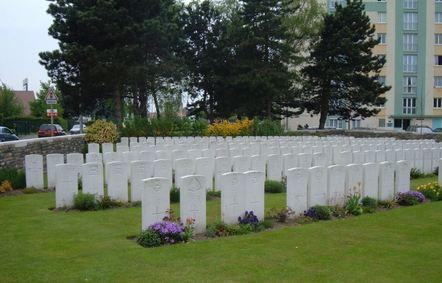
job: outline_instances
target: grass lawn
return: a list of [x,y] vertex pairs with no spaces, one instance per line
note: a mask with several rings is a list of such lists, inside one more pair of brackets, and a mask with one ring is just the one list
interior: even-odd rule
[[[143,248],[125,237],[139,233],[141,222],[140,207],[91,212],[54,212],[47,209],[54,205],[54,193],[12,196],[0,198],[0,253],[2,260],[0,267],[0,282],[47,281],[101,281],[144,282],[157,280],[182,282],[191,281],[268,281],[403,282],[441,282],[442,274],[441,262],[442,256],[442,202],[427,204],[341,220],[321,222],[243,236],[201,241],[185,244],[149,249]],[[285,194],[266,195],[266,207],[284,207]],[[208,201],[208,222],[219,218],[220,201]]]

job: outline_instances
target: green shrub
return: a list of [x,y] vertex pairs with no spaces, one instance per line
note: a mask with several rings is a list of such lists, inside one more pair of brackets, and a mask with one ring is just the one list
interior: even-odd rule
[[170,202],[173,203],[178,203],[180,200],[180,190],[174,186],[173,186],[170,191]]
[[214,189],[212,190],[207,191],[206,196],[206,200],[211,200],[216,199],[221,197],[221,191],[218,191]]
[[26,187],[26,179],[24,171],[16,169],[17,168],[7,167],[2,167],[4,168],[0,168],[0,184],[4,181],[9,181],[13,189],[22,189]]
[[312,219],[317,220],[330,220],[332,215],[332,212],[329,206],[323,206],[317,205],[312,207],[310,207],[305,213],[304,211],[304,216],[309,217]]
[[378,207],[378,201],[375,199],[367,196],[363,198],[362,199],[361,201],[364,213],[371,213],[375,212],[377,207]]
[[385,209],[389,209],[393,208],[396,204],[394,200],[379,200],[378,203],[378,207],[385,208]]
[[426,198],[432,200],[430,201],[435,201],[442,200],[442,189],[439,185],[438,182],[430,182],[430,183],[418,186],[416,190],[422,193]]
[[424,175],[420,170],[416,168],[412,168],[410,172],[410,178],[413,179],[422,178]]
[[363,210],[360,204],[360,196],[357,194],[353,194],[355,195],[348,196],[345,206],[346,212],[349,214],[357,216],[362,214]]
[[101,120],[97,120],[89,126],[86,130],[85,141],[88,143],[115,143],[118,139],[118,133],[117,128],[115,124],[109,121]]
[[75,195],[74,200],[74,208],[80,210],[86,211],[87,210],[97,210],[99,206],[99,205],[95,197],[96,196],[92,194],[79,192]]
[[271,208],[268,213],[267,217],[269,218],[276,219],[276,221],[283,223],[285,223],[288,219],[290,216],[294,214],[293,210],[291,208],[285,207],[286,208],[279,209],[275,208]]
[[144,247],[157,247],[163,245],[162,240],[159,234],[154,231],[150,229],[145,229],[147,230],[142,231],[140,235],[137,239],[137,243]]
[[268,180],[266,181],[265,182],[265,192],[268,193],[280,193],[284,192],[284,186],[282,182],[273,180]]
[[345,218],[347,214],[347,210],[344,207],[336,205],[337,206],[334,206],[330,207],[331,212],[334,217],[339,218]]
[[107,196],[103,196],[98,202],[97,207],[99,209],[106,209],[120,207],[124,205],[123,203],[118,201],[114,200]]
[[250,131],[251,135],[258,136],[278,136],[282,135],[284,131],[280,120],[276,120],[266,119],[260,120],[256,118],[255,118],[252,123]]
[[24,194],[33,194],[41,192],[41,191],[37,189],[34,187],[29,187],[22,190],[23,195]]

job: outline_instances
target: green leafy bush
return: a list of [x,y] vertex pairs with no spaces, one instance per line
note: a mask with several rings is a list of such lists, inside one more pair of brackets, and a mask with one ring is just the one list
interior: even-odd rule
[[89,126],[86,130],[85,141],[88,143],[115,143],[118,139],[118,133],[117,128],[115,124],[109,121],[101,120],[97,120]]
[[79,192],[75,195],[74,200],[74,208],[80,210],[86,211],[87,210],[97,210],[99,206],[99,205],[94,195],[92,194]]
[[283,208],[279,209],[275,208],[271,208],[268,213],[267,217],[269,218],[276,219],[276,221],[283,223],[285,223],[291,215],[295,214],[294,213],[292,209],[288,207]]
[[104,196],[98,201],[98,205],[97,208],[100,209],[107,209],[121,207],[124,205],[123,203],[112,199],[108,196]]
[[349,196],[348,197],[345,206],[346,212],[349,214],[357,216],[357,215],[361,215],[363,211],[362,207],[360,204],[360,195],[356,194],[353,195]]
[[389,209],[393,208],[396,204],[397,203],[393,200],[379,200],[378,203],[378,207],[385,208],[385,209]]
[[416,190],[422,193],[426,198],[432,200],[430,201],[435,201],[442,200],[442,189],[439,185],[438,182],[430,182],[430,183],[418,186]]
[[26,187],[26,179],[24,171],[16,169],[17,168],[7,167],[2,167],[4,168],[0,168],[0,184],[4,181],[9,181],[12,187],[12,189],[22,189]]
[[345,218],[347,214],[347,210],[344,207],[336,205],[337,206],[331,206],[330,209],[333,216],[337,218]]
[[41,191],[37,189],[34,187],[29,187],[22,190],[23,195],[24,194],[33,194],[41,192]]
[[362,197],[361,204],[362,202],[363,211],[366,213],[371,213],[375,212],[377,207],[378,207],[378,201],[375,199],[367,196],[363,198]]
[[219,191],[212,189],[214,190],[211,190],[207,191],[206,196],[206,200],[211,200],[216,199],[221,197],[221,191]]
[[304,211],[304,216],[309,217],[312,219],[317,220],[330,220],[332,215],[332,212],[329,206],[323,206],[317,205],[312,207],[310,207],[305,213]]
[[278,136],[282,135],[284,131],[280,120],[276,120],[266,119],[260,120],[256,118],[253,121],[252,126],[251,124],[250,134],[256,136]]
[[180,190],[174,186],[173,186],[170,191],[170,202],[173,203],[178,203],[180,200]]
[[145,229],[147,230],[142,231],[140,235],[137,239],[137,243],[144,247],[157,247],[162,245],[162,241],[160,235],[154,231],[150,229]]
[[284,185],[282,182],[273,180],[268,180],[266,181],[265,182],[265,192],[268,193],[280,193],[284,192]]

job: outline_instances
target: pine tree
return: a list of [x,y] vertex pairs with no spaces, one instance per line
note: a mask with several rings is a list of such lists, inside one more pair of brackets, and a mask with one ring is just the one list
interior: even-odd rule
[[320,114],[319,128],[323,129],[328,115],[338,115],[342,118],[348,120],[358,117],[364,118],[375,115],[380,111],[379,106],[385,103],[386,99],[380,96],[391,88],[379,82],[379,73],[385,62],[385,58],[373,54],[372,50],[379,42],[374,36],[375,28],[370,22],[369,18],[364,11],[364,6],[361,0],[347,0],[345,7],[337,4],[335,13],[325,15],[323,26],[320,32],[320,38],[313,46],[308,65],[302,69],[302,73],[304,84],[300,95],[301,109],[316,114]]

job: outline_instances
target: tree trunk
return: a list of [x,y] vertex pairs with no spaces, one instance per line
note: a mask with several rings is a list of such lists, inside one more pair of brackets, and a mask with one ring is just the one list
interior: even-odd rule
[[271,119],[272,111],[271,112],[272,108],[272,102],[270,98],[269,98],[267,102],[266,108],[267,106],[266,113],[267,118]]
[[321,102],[320,108],[320,112],[319,129],[324,129],[329,109],[329,95],[327,91],[324,91],[321,97],[320,104]]
[[152,94],[153,98],[156,111],[156,115],[158,119],[159,118],[161,117],[159,103],[157,94],[153,86],[152,90]]
[[115,118],[118,124],[122,122],[122,107],[121,94],[119,89],[117,88],[114,93],[115,107]]
[[146,118],[147,116],[148,111],[147,110],[147,97],[148,95],[145,86],[141,86],[143,87],[140,87],[139,96],[139,100],[140,106],[139,104],[140,112],[140,116]]

